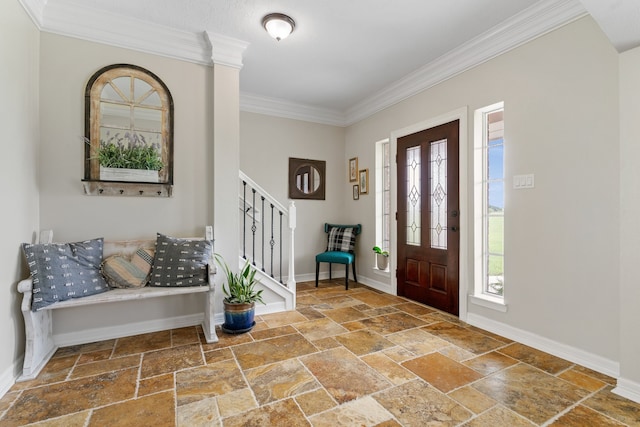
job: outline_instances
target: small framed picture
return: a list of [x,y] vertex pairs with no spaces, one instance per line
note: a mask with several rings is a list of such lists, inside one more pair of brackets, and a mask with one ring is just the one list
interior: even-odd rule
[[369,171],[368,169],[364,169],[359,171],[359,190],[360,194],[368,194],[369,190]]
[[359,200],[359,196],[360,192],[359,189],[359,185],[355,184],[357,185],[353,185],[353,200]]
[[349,168],[349,182],[354,182],[358,181],[358,159],[359,158],[356,157],[349,159],[348,170]]

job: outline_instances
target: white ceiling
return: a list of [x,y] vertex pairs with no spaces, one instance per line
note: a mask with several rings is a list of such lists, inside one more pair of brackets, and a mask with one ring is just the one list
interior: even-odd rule
[[[557,14],[563,21],[541,26],[526,37],[538,35],[585,14],[584,6],[576,0],[278,0],[21,0],[28,10],[40,4],[41,29],[99,41],[110,38],[107,30],[92,33],[91,28],[97,17],[114,33],[126,33],[133,23],[143,27],[153,24],[155,30],[165,28],[199,36],[205,31],[247,41],[240,77],[240,89],[246,98],[314,109],[338,117],[351,114],[351,122],[360,117],[353,111],[375,102],[384,94],[387,104],[398,101],[388,94],[411,76],[420,76],[423,84],[411,83],[411,90],[420,90],[440,79],[447,78],[446,63],[454,63],[456,55],[477,56],[477,50],[487,50],[486,54],[477,58],[481,63],[492,55],[487,48],[493,38],[510,37],[516,27],[526,27],[533,18],[547,22]],[[640,0],[581,0],[593,15],[601,16],[600,24],[617,48],[640,44],[613,24],[620,13],[640,12]],[[274,12],[286,13],[296,21],[296,28],[289,38],[279,42],[269,37],[261,25],[262,16]],[[505,51],[514,47],[503,41]],[[451,66],[451,73],[464,71]]]

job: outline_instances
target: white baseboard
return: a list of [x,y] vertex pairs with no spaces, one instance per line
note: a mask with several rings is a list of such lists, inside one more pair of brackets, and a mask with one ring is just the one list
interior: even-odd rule
[[611,391],[618,395],[634,401],[640,404],[640,383],[630,380],[623,378],[617,378],[617,386]]
[[25,358],[21,357],[11,365],[3,372],[0,375],[0,399],[4,396],[15,383],[22,369],[24,359]]
[[[280,312],[287,311],[286,305],[284,301],[277,302],[272,302],[265,305],[256,302],[256,306],[255,315],[262,315]],[[223,319],[222,321],[219,323],[223,323]]]
[[359,275],[358,278],[358,282],[362,284],[366,285],[372,288],[395,296],[396,293],[392,286],[388,283],[381,282],[379,281],[365,276]]
[[[315,273],[310,273],[306,274],[296,275],[296,283],[302,282],[306,282],[315,281]],[[332,279],[345,278],[344,269],[338,269],[334,269],[331,275]],[[329,279],[329,271],[324,271],[319,273],[319,280]],[[351,274],[350,275],[350,280],[354,280]]]
[[480,328],[497,334],[553,355],[594,370],[615,378],[619,376],[620,368],[618,362],[541,336],[479,315],[475,313],[467,313],[467,323]]
[[96,328],[74,332],[58,334],[54,334],[53,339],[55,346],[62,347],[93,342],[159,331],[163,330],[196,325],[203,323],[203,314],[193,314],[191,315],[180,316],[169,318],[157,319],[121,325]]
[[[176,328],[198,325],[203,322],[203,314],[194,314],[169,318],[158,319],[115,326],[96,328],[75,332],[56,334],[53,335],[54,344],[58,347],[62,347],[123,337],[159,331]],[[280,301],[263,305],[258,303],[256,306],[256,313],[257,315],[286,311],[285,301]],[[224,324],[224,314],[221,312],[214,315],[214,324]]]

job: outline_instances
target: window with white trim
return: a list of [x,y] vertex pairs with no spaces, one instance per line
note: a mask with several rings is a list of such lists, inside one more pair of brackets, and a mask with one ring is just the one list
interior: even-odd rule
[[375,190],[376,200],[376,234],[375,243],[384,251],[389,251],[390,243],[390,224],[391,226],[390,210],[390,144],[388,139],[376,142],[375,146],[376,158]]
[[475,297],[503,300],[504,294],[504,229],[505,185],[504,162],[504,103],[500,102],[477,110],[475,114],[474,168],[475,182],[474,190],[475,230],[475,272],[476,284],[474,292]]

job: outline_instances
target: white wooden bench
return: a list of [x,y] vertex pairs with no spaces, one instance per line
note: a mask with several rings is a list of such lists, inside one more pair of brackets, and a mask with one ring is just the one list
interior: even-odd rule
[[[35,378],[53,355],[58,347],[53,340],[53,332],[52,311],[66,308],[109,303],[197,293],[203,293],[207,294],[204,300],[204,315],[202,326],[207,343],[217,342],[218,338],[215,332],[214,317],[214,288],[213,277],[216,271],[215,265],[212,258],[209,263],[209,269],[208,286],[176,287],[150,287],[118,289],[113,289],[99,294],[57,302],[35,312],[31,310],[33,294],[32,289],[33,284],[31,278],[23,280],[18,283],[18,291],[23,294],[21,309],[24,317],[26,338],[24,362],[22,374],[17,381],[24,381]],[[148,240],[104,241],[103,258],[116,254],[129,255],[133,254],[138,248],[145,247],[153,248],[155,244],[155,239]],[[212,226],[207,226],[204,239],[213,240]],[[41,234],[41,243],[51,243],[52,232],[46,234],[48,241],[44,241]]]

